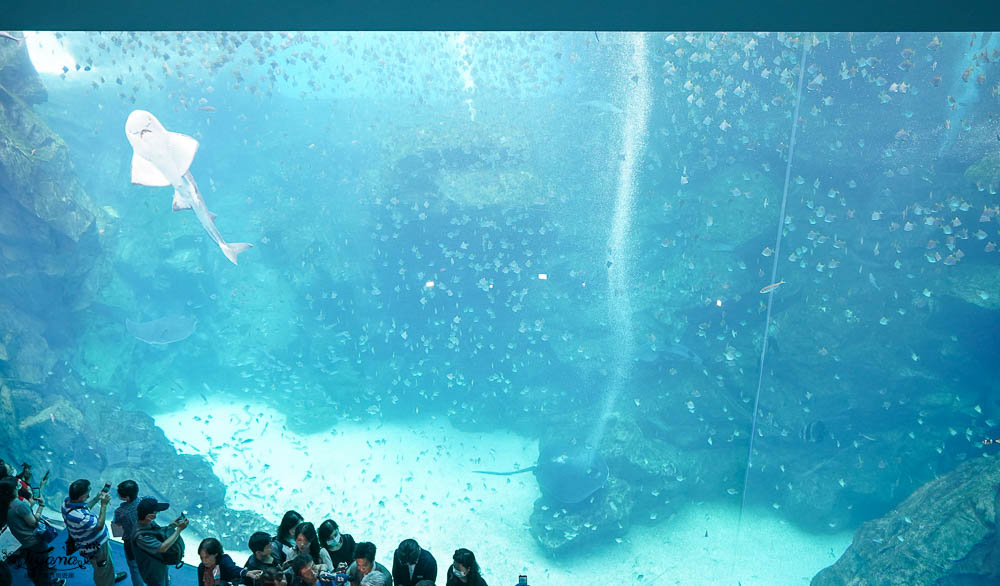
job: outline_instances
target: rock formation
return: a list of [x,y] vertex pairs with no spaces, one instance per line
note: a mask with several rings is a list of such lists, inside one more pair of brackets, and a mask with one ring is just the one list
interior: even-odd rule
[[864,523],[856,532],[852,544],[835,564],[823,570],[812,579],[812,586],[843,586],[937,584],[996,584],[1000,579],[1000,538],[998,534],[998,503],[1000,499],[1000,461],[994,456],[977,458],[964,463],[951,472],[925,484],[886,516]]

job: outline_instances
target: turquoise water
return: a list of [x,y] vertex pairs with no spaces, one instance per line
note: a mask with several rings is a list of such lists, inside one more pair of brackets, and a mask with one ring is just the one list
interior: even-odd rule
[[[518,573],[545,574],[549,584],[578,583],[581,568],[614,572],[622,583],[689,583],[714,564],[706,583],[800,583],[837,559],[860,522],[885,514],[923,483],[989,451],[998,415],[995,354],[1000,276],[995,249],[999,163],[997,39],[987,34],[622,34],[590,33],[173,33],[28,35],[36,68],[49,56],[55,73],[41,73],[49,98],[34,111],[64,139],[95,218],[97,284],[66,317],[69,339],[52,345],[62,366],[93,393],[156,419],[162,444],[200,466],[164,464],[143,476],[179,509],[195,510],[190,483],[226,487],[201,535],[221,534],[228,549],[245,548],[245,528],[226,525],[220,510],[251,510],[273,525],[287,507],[307,511],[307,520],[336,519],[357,538],[376,541],[385,565],[399,540],[415,535],[446,566],[457,546],[475,550],[491,584],[515,583]],[[254,244],[232,265],[189,210],[171,211],[172,188],[133,185],[125,119],[136,109],[151,111],[166,129],[199,141],[190,171],[224,239]],[[566,455],[596,453],[607,466],[581,503],[560,502],[556,488],[539,488],[535,475],[482,476],[475,470],[509,471],[537,464],[538,442],[564,441]],[[100,443],[76,461],[90,476],[129,475],[142,466]],[[772,530],[801,552],[802,564],[788,569],[751,563]],[[665,548],[702,562],[686,564],[657,557]],[[97,412],[92,426],[114,426],[113,416]]]

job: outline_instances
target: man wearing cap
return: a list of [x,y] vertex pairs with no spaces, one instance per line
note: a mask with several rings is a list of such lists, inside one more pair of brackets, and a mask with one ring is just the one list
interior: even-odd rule
[[[133,544],[133,550],[141,577],[147,586],[165,586],[169,585],[168,566],[162,560],[162,556],[179,538],[182,531],[189,525],[186,518],[167,527],[160,526],[155,522],[156,514],[169,508],[169,504],[158,502],[155,498],[145,497],[139,501],[137,507],[138,527]],[[172,527],[172,533],[168,533]]]

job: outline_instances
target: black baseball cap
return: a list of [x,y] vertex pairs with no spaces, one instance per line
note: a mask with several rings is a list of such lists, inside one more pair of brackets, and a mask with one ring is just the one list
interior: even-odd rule
[[155,498],[149,497],[144,497],[139,502],[137,506],[137,515],[140,520],[144,518],[151,513],[164,511],[168,509],[169,505],[168,503],[158,502]]

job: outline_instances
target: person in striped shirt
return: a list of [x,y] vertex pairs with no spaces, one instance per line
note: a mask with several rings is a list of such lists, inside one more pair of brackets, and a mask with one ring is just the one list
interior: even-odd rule
[[[125,579],[127,574],[123,572],[116,573],[114,567],[108,542],[109,537],[105,522],[107,506],[111,498],[109,490],[110,484],[91,500],[90,495],[91,483],[85,479],[78,479],[69,486],[69,496],[65,499],[62,509],[62,515],[69,535],[74,541],[81,555],[92,565],[94,572],[93,578],[96,586],[111,586]],[[90,508],[99,501],[100,505],[99,513],[95,515]]]

